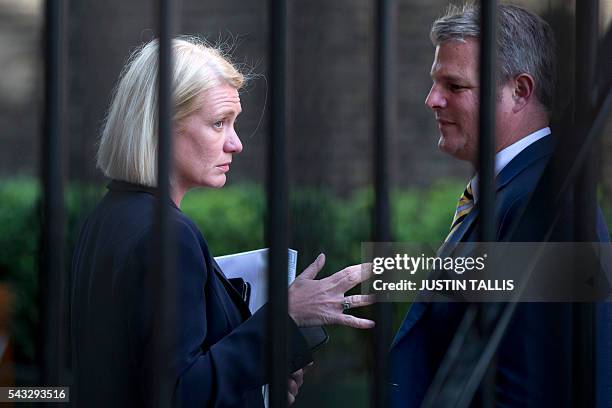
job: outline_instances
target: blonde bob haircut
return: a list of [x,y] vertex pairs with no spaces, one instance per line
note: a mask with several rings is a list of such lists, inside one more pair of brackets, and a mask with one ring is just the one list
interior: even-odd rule
[[[153,40],[133,52],[121,74],[112,99],[103,127],[97,155],[97,167],[109,178],[153,187],[157,186],[158,112],[158,40]],[[221,50],[210,46],[203,41],[192,37],[182,37],[173,40],[172,46],[173,60],[172,85],[174,109],[173,119],[175,127],[180,126],[181,120],[200,109],[202,104],[200,95],[215,86],[226,83],[240,90],[246,79],[231,62],[226,58]]]

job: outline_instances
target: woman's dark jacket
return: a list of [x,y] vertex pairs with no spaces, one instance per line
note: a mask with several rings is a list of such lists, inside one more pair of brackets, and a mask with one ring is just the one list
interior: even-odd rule
[[[153,347],[156,300],[153,294],[156,257],[155,228],[155,209],[157,200],[155,190],[125,182],[113,181],[108,186],[109,191],[86,221],[82,229],[74,252],[71,315],[71,326],[75,388],[71,396],[81,407],[136,407],[153,405]],[[251,316],[246,305],[224,276],[209,251],[205,240],[195,225],[172,204],[170,221],[176,237],[175,271],[176,300],[175,345],[162,368],[172,375],[174,386],[173,405],[195,407],[263,407],[261,386],[266,383],[267,310],[265,306]],[[294,371],[308,364],[312,359],[304,340],[292,319],[288,318],[291,349],[290,370]]]

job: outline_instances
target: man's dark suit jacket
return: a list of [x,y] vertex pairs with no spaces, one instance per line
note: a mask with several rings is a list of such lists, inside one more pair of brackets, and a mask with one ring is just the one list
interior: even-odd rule
[[[152,349],[154,312],[153,283],[155,255],[154,226],[156,197],[153,189],[113,180],[109,185],[109,191],[85,222],[74,253],[71,324],[77,406],[86,407],[139,407],[152,405]],[[221,272],[210,253],[205,240],[195,225],[174,206],[171,210],[171,224],[176,232],[177,249],[174,273],[177,291],[176,316],[176,344],[171,353],[172,357],[163,368],[174,375],[173,406],[196,407],[263,407],[262,385],[266,383],[265,368],[267,306],[251,316],[246,305]],[[288,318],[292,351],[289,369],[297,371],[312,360],[306,344],[292,319]]]
[[[496,361],[495,396],[498,407],[563,407],[571,405],[571,359],[567,352],[571,347],[572,330],[571,321],[571,304],[541,303],[537,304],[519,304],[503,339],[499,346]],[[411,307],[391,346],[390,354],[391,374],[389,392],[393,407],[419,407],[427,391],[462,318],[466,307],[465,303],[428,303],[416,302]],[[496,216],[499,222],[497,241],[513,240],[527,242],[538,241],[547,219],[541,211],[545,209],[551,213],[550,203],[542,202],[529,214],[523,212],[554,151],[555,141],[553,136],[547,136],[530,145],[518,155],[501,171],[496,179]],[[473,242],[477,240],[478,202],[454,234],[450,238],[450,242]],[[514,223],[520,217],[529,217],[528,228],[520,231],[519,235],[511,235]],[[607,229],[600,214],[597,227],[599,239],[604,242],[609,240]],[[572,220],[563,219],[556,231],[557,236],[566,236]]]

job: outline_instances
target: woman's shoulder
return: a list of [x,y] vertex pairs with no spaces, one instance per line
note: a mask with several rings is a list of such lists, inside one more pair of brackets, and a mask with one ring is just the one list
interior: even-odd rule
[[[202,233],[194,222],[177,208],[170,206],[168,217],[167,233],[171,244],[183,249],[191,247],[195,250],[201,251],[205,257],[210,255],[207,243]],[[147,216],[147,220],[142,222],[139,241],[148,240],[160,233],[157,209],[154,207]]]
[[172,211],[172,214],[170,218],[170,226],[172,233],[176,235],[176,238],[179,243],[184,243],[192,240],[196,241],[201,245],[207,246],[203,235],[195,223],[180,211]]
[[[158,210],[159,200],[153,189],[123,182],[112,181],[108,186],[109,190],[89,216],[84,226],[84,230],[93,232],[97,238],[112,238],[112,242],[119,243],[125,250],[143,245],[147,241],[156,241],[155,236],[159,233],[158,224],[159,217]],[[208,246],[202,234],[194,222],[178,209],[173,203],[169,202],[168,225],[170,238],[179,245],[198,247],[208,256]]]

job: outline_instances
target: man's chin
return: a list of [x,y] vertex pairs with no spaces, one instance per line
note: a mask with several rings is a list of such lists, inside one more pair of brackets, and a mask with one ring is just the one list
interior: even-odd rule
[[438,149],[442,152],[453,157],[453,158],[464,161],[470,161],[470,158],[464,153],[466,153],[462,147],[455,145],[457,144],[449,143],[448,139],[443,136],[441,136],[438,143]]
[[438,142],[438,149],[442,152],[452,156],[455,156],[456,152],[456,146],[453,146],[450,142],[449,144],[448,139],[441,135]]

